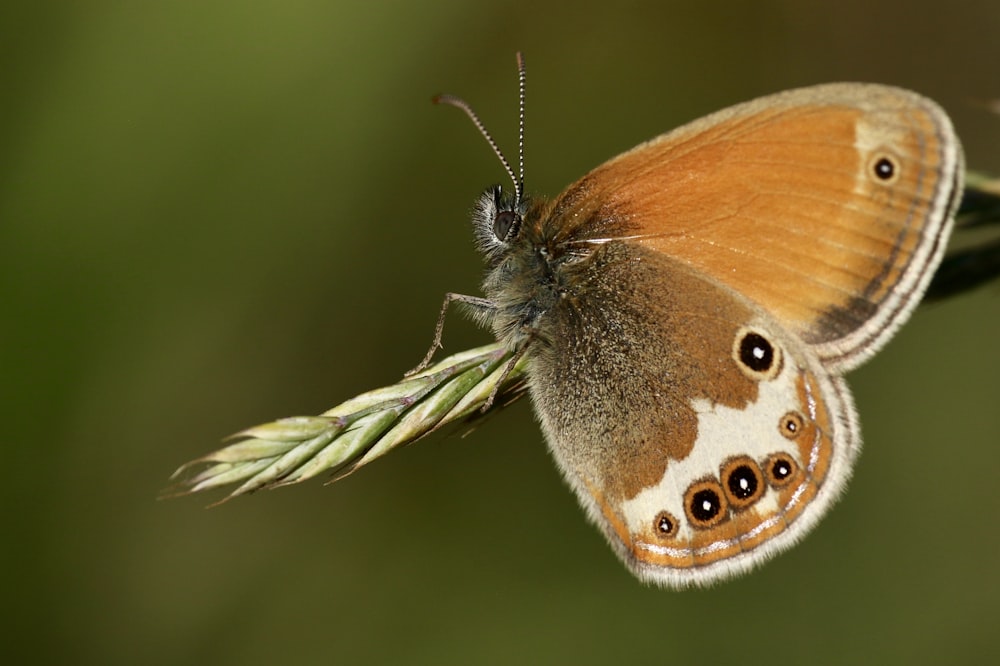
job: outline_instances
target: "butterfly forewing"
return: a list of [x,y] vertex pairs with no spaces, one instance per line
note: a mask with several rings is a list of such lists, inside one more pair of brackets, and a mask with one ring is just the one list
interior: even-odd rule
[[[565,238],[634,236],[636,242],[672,256],[760,304],[815,349],[828,366],[847,370],[874,353],[913,309],[940,258],[958,196],[962,166],[961,152],[947,116],[932,102],[911,92],[878,85],[834,84],[781,93],[713,114],[640,146],[595,169],[561,197],[555,208],[561,213],[551,221]],[[599,213],[579,215],[580,209],[600,207]]]

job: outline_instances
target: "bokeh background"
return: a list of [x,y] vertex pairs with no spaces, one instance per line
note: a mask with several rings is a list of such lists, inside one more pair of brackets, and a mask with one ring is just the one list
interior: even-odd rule
[[[172,470],[241,428],[288,415],[317,413],[363,390],[393,382],[423,356],[444,291],[477,293],[481,264],[473,249],[467,211],[483,187],[506,177],[462,114],[428,103],[436,92],[459,93],[475,106],[508,153],[516,153],[515,49],[525,51],[529,66],[527,161],[529,189],[551,195],[601,161],[645,139],[725,105],[789,87],[833,80],[870,80],[912,87],[939,100],[952,113],[972,167],[1000,174],[1000,118],[985,106],[1000,95],[1000,6],[995,2],[585,2],[322,2],[318,0],[117,2],[6,5],[0,29],[0,368],[3,378],[2,663],[136,664],[427,663],[997,663],[1000,596],[997,478],[1000,474],[1000,291],[995,285],[921,310],[883,353],[852,377],[867,444],[846,497],[802,544],[750,576],[705,590],[674,592],[645,588],[628,574],[584,518],[549,459],[526,400],[464,437],[439,435],[398,452],[330,488],[316,482],[203,508],[221,495],[156,501]],[[489,335],[455,317],[446,331],[446,352],[490,341]]]

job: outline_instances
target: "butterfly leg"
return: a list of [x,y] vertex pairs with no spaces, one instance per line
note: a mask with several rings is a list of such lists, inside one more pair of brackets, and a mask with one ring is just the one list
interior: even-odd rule
[[496,307],[492,301],[483,298],[449,292],[445,296],[435,329],[433,341],[427,353],[419,365],[403,375],[409,377],[423,370],[430,365],[432,359],[437,350],[442,347],[441,342],[444,324],[448,309],[452,302],[459,302],[465,304],[475,311],[487,316],[494,311]]
[[501,375],[494,385],[491,391],[483,405],[479,411],[484,414],[491,409],[500,390],[506,380],[518,362],[524,355],[527,351],[527,344],[516,351],[514,353],[507,362],[504,367]]

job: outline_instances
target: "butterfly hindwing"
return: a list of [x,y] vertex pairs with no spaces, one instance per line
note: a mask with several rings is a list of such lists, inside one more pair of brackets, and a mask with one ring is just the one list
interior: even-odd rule
[[788,546],[825,511],[847,480],[859,443],[850,396],[841,380],[827,376],[817,358],[774,319],[725,286],[714,284],[679,262],[634,243],[611,242],[596,250],[570,283],[576,285],[544,320],[540,343],[532,348],[532,393],[553,453],[581,502],[625,562],[642,577],[669,583],[705,582],[749,566],[762,555]]

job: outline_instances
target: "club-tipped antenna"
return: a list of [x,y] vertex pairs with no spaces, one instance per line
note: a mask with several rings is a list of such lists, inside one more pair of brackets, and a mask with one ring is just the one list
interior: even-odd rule
[[447,94],[440,94],[433,98],[433,103],[451,105],[463,111],[471,120],[493,150],[511,179],[515,189],[515,201],[520,202],[523,194],[524,178],[524,143],[525,97],[526,72],[523,55],[518,51],[517,56],[519,83],[519,174],[516,175],[509,162],[483,123],[467,102],[460,98]]
[[519,178],[515,186],[518,202],[522,196],[525,176],[525,155],[524,151],[525,139],[525,110],[526,70],[525,61],[522,53],[517,51],[516,56],[518,70],[519,88],[519,128],[518,132],[519,144]]

